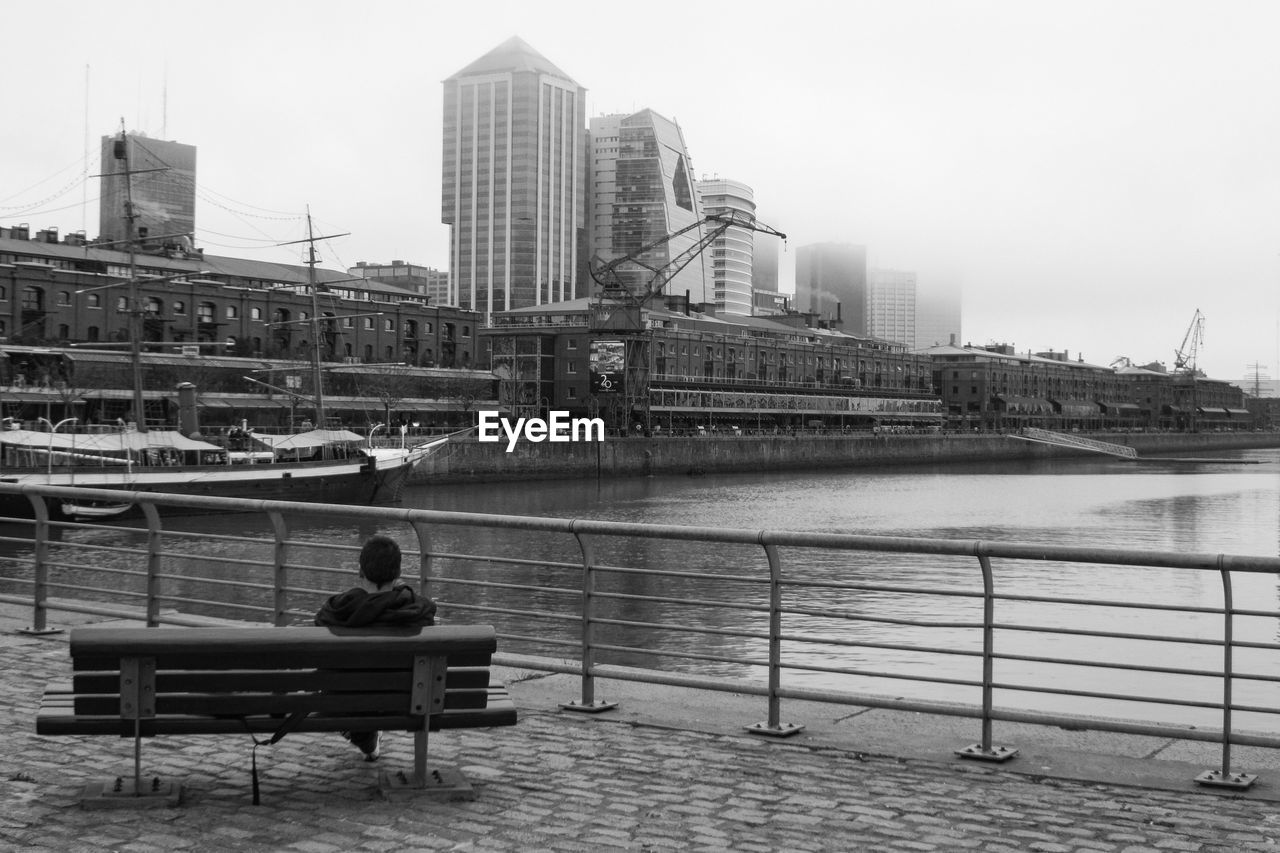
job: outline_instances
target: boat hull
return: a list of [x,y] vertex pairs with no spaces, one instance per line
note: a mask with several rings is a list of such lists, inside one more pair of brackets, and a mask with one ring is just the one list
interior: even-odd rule
[[[13,470],[0,472],[0,482],[21,485],[55,485],[114,490],[253,499],[334,503],[346,505],[392,503],[399,499],[402,487],[416,459],[377,459],[369,457],[342,461],[223,466],[171,467],[135,467],[131,472],[79,469],[74,472],[22,472]],[[0,512],[8,517],[29,518],[34,516],[34,509],[27,495],[0,495]],[[51,518],[66,518],[61,499],[50,498],[45,501]]]

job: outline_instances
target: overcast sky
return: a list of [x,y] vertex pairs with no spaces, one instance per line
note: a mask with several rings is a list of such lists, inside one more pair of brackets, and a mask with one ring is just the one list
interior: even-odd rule
[[588,115],[653,109],[681,124],[696,175],[729,177],[754,187],[760,220],[788,234],[784,265],[801,245],[832,240],[866,245],[875,266],[918,271],[922,287],[962,286],[965,341],[1012,343],[1019,351],[1065,349],[1094,363],[1172,361],[1198,308],[1206,318],[1198,365],[1216,378],[1240,380],[1254,362],[1280,377],[1280,5],[1259,2],[1028,2],[753,2],[486,2],[467,5],[417,2],[72,2],[10,4],[5,10],[5,120],[0,125],[0,224],[97,232],[99,138],[126,128],[198,146],[197,243],[210,253],[298,262],[299,249],[273,246],[304,235],[307,204],[323,233],[352,232],[324,247],[326,267],[396,259],[446,269],[448,233],[440,223],[441,81],[516,34],[588,90]]

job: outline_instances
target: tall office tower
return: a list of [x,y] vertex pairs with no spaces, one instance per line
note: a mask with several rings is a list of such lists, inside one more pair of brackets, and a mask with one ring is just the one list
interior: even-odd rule
[[451,304],[485,313],[487,323],[493,312],[573,299],[586,293],[581,277],[585,269],[585,89],[519,38],[512,38],[444,81],[442,195],[442,222],[451,226],[450,271]]
[[918,281],[916,303],[916,337],[914,347],[918,349],[947,344],[952,341],[963,341],[962,328],[962,289],[958,283],[942,281],[927,276]]
[[839,325],[844,332],[856,335],[867,335],[866,307],[867,285],[867,255],[865,247],[846,243],[820,243],[801,247],[797,250],[795,308],[799,312],[816,314],[819,320]]
[[[609,115],[590,119],[591,222],[592,253],[605,261],[638,253],[646,245],[703,220],[702,207],[692,181],[692,168],[679,125],[646,108],[632,115]],[[652,270],[661,269],[706,233],[698,227],[639,256],[640,264],[623,264],[617,271],[624,285],[634,293],[647,289],[655,277]],[[707,252],[702,252],[666,283],[661,292],[674,295],[689,294],[690,302],[707,303],[715,298]]]
[[[141,133],[127,133],[123,139],[123,150],[117,151],[118,136],[102,136],[99,239],[108,242],[122,242],[127,239],[126,192],[131,191],[135,212],[135,237],[147,243],[191,247],[195,225],[196,146],[150,138]],[[128,187],[123,173],[127,164],[132,175],[132,186]],[[116,154],[124,154],[128,160],[119,158]]]
[[754,236],[754,249],[752,263],[752,286],[754,291],[759,292],[765,291],[775,293],[779,291],[781,241],[773,235],[757,232]]
[[917,277],[915,272],[872,268],[868,272],[867,302],[866,313],[869,336],[902,343],[909,347],[914,347],[916,338],[916,293]]
[[[754,230],[733,225],[713,241],[710,250],[715,304],[719,312],[750,316],[753,312],[752,293]],[[749,186],[734,180],[715,178],[701,180],[696,184],[705,215],[735,215],[740,219],[755,221],[754,193]]]

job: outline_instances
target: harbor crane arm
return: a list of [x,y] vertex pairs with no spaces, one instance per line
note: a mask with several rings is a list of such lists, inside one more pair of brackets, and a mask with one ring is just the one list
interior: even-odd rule
[[[660,294],[669,281],[729,228],[734,226],[757,232],[771,234],[785,240],[787,235],[736,211],[725,214],[713,214],[647,244],[631,254],[605,262],[595,257],[589,267],[589,272],[601,289],[601,296],[618,299],[633,307],[641,307]],[[652,265],[642,260],[649,252],[691,231],[701,228],[708,224],[713,224],[694,243],[661,266]],[[638,266],[652,273],[650,280],[638,291],[628,287],[619,274],[619,268],[628,264]]]
[[1196,310],[1181,345],[1175,352],[1175,370],[1194,374],[1196,370],[1196,362],[1199,350],[1203,343],[1203,333],[1204,317],[1198,308]]

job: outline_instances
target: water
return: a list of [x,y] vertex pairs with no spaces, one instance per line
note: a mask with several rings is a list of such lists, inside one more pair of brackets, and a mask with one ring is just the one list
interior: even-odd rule
[[[427,486],[406,489],[402,506],[423,509],[686,525],[1071,545],[1274,557],[1280,555],[1280,449],[1221,453],[1222,462],[1128,462],[1107,457],[934,466],[901,466],[833,471]],[[947,595],[815,587],[787,592],[786,606],[808,611],[786,617],[787,633],[836,638],[840,645],[787,644],[787,660],[814,670],[787,673],[785,685],[977,702],[976,688],[823,672],[822,667],[973,680],[980,672],[980,632],[949,626],[981,618],[981,601]],[[604,589],[621,595],[731,600],[742,609],[729,611],[623,598],[608,603],[608,618],[700,627],[706,634],[611,627],[610,642],[658,651],[662,666],[715,675],[760,678],[765,597],[762,585],[735,579],[768,577],[762,548],[630,540],[618,545],[601,543],[596,563],[708,574],[710,579],[618,576],[601,581]],[[445,527],[432,531],[432,550],[521,557],[536,565],[514,568],[491,562],[439,560],[436,572],[453,580],[432,585],[446,621],[491,621],[512,638],[503,650],[572,657],[576,627],[554,615],[578,611],[577,572],[553,567],[582,559],[571,536]],[[1222,664],[1220,648],[1083,637],[1067,632],[1089,629],[1210,639],[1221,637],[1221,619],[1199,614],[1000,601],[996,619],[1003,624],[1048,624],[1065,629],[1061,635],[998,631],[998,649],[1039,658],[1093,657],[1154,667],[1212,669]],[[996,583],[1002,593],[1215,606],[1224,598],[1217,573],[997,560]],[[978,563],[972,558],[787,549],[783,555],[786,572],[823,581],[936,590],[981,591]],[[1034,661],[997,661],[996,680],[1212,702],[1221,697],[1221,685],[1185,674],[1141,674]],[[1006,690],[997,691],[1002,705],[1214,725],[1221,723],[1211,711]],[[227,560],[269,557],[269,549],[195,540],[170,546],[176,551],[215,557],[215,562],[169,560],[174,574],[250,577]],[[342,553],[295,554],[291,560],[332,569],[307,580],[316,593],[349,585],[355,550]],[[1271,612],[1280,609],[1276,576],[1236,575],[1235,607]],[[303,520],[294,525],[293,538],[356,545],[375,527]],[[266,527],[245,515],[166,519],[166,529],[235,534]],[[1274,644],[1280,637],[1275,616],[1237,618],[1237,640]],[[1280,685],[1240,682],[1236,702],[1280,709]],[[1277,654],[1244,650],[1237,654],[1236,671],[1273,671]],[[1237,726],[1280,732],[1280,720],[1265,714],[1237,714]],[[94,531],[64,537],[91,546],[111,545],[127,533]],[[653,666],[654,658],[620,651],[604,654],[605,662]],[[483,589],[465,584],[468,579],[500,580],[537,589]],[[968,653],[944,656],[881,646],[939,648]],[[179,590],[195,597],[209,591],[193,579]],[[520,611],[516,616],[469,609],[491,607]],[[391,531],[409,548],[414,538],[401,528]],[[886,621],[852,622],[838,617],[853,614]],[[937,628],[902,625],[904,621],[944,623]]]

